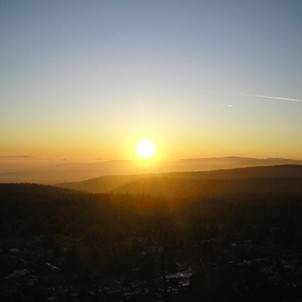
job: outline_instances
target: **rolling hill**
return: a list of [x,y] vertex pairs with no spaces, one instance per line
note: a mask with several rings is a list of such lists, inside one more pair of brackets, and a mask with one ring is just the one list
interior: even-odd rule
[[244,168],[223,170],[196,172],[189,172],[167,173],[115,176],[105,176],[79,182],[59,184],[60,187],[92,193],[118,193],[143,194],[164,197],[172,197],[213,196],[222,196],[225,194],[250,194],[265,193],[269,194],[294,193],[298,193],[302,195],[302,166],[296,165],[279,165],[279,166]]

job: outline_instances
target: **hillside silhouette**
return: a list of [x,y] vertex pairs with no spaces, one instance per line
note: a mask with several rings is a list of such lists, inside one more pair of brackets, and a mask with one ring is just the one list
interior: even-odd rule
[[215,196],[222,196],[226,194],[248,194],[265,193],[269,194],[292,193],[302,194],[302,166],[296,165],[281,165],[279,166],[243,168],[225,170],[194,172],[170,173],[147,174],[139,175],[111,176],[105,176],[80,182],[60,184],[61,187],[93,193],[117,193],[144,194],[156,196],[172,197]]

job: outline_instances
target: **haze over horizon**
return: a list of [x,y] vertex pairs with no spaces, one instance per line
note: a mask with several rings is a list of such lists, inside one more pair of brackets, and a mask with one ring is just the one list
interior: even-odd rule
[[257,158],[279,158],[302,159],[302,92],[301,88],[302,72],[301,52],[302,1],[200,1],[130,1],[0,1],[0,34],[1,38],[0,75],[0,172],[3,176],[20,163],[27,166],[29,172],[38,162],[51,165],[55,162],[78,162],[82,163],[113,160],[135,160],[134,145],[139,138],[150,137],[156,142],[158,162],[190,158],[199,158],[235,156]]
[[27,157],[0,157],[0,183],[26,183],[55,184],[67,182],[81,181],[103,176],[116,175],[126,175],[174,172],[205,171],[262,166],[287,165],[302,165],[302,160],[295,160],[280,158],[268,158],[264,159],[236,157],[195,158],[177,160],[149,162],[144,163],[133,160],[104,160],[100,159],[91,161],[73,161],[69,159],[46,159]]

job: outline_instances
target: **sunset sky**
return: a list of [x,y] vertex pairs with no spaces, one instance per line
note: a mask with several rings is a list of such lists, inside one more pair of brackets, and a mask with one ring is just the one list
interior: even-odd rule
[[134,153],[133,143],[142,136],[154,139],[158,145],[159,159],[226,156],[302,158],[302,1],[190,1],[156,1],[114,1],[28,1],[0,0],[0,157],[19,156],[83,159],[131,159]]

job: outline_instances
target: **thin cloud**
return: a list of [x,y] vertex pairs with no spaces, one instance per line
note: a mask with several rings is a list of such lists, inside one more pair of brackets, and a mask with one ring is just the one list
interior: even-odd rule
[[302,100],[301,99],[291,98],[282,97],[270,96],[261,95],[253,94],[238,94],[244,96],[260,98],[269,99],[279,100],[283,101],[296,102],[302,102]]
[[30,159],[35,157],[24,155],[8,155],[6,156],[0,156],[0,158],[5,158],[20,159]]

